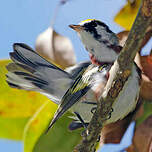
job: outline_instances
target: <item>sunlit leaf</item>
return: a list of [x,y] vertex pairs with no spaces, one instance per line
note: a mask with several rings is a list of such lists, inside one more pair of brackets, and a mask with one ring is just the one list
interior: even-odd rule
[[6,80],[6,76],[4,75],[8,72],[7,71],[5,67],[10,61],[11,60],[1,60],[0,63],[0,137],[5,138],[21,140],[22,138],[23,130],[26,123],[29,118],[35,113],[37,109],[41,106],[47,101],[48,101],[48,98],[44,96],[34,92],[21,90],[13,89],[9,87],[5,80]]
[[35,114],[31,119],[27,125],[24,134],[24,152],[33,152],[31,151],[37,152],[41,152],[43,151],[48,152],[52,151],[57,152],[71,152],[73,148],[78,142],[80,138],[80,136],[79,131],[73,132],[69,132],[67,129],[68,124],[70,120],[65,116],[64,116],[59,120],[57,122],[51,130],[50,130],[47,135],[45,132],[47,128],[49,123],[52,118],[56,108],[56,107],[55,103],[53,106],[49,101],[41,107]]
[[48,101],[48,98],[44,96],[34,92],[30,91],[18,90],[19,89],[10,88],[6,82],[6,78],[5,73],[6,75],[7,71],[5,67],[10,61],[6,60],[4,60],[0,62],[0,78],[1,76],[0,83],[0,95],[1,93],[0,100],[0,116],[6,117],[8,118],[13,117],[11,118],[22,117],[28,117],[34,114],[38,107],[40,107],[47,99]]
[[0,138],[4,138],[16,140],[22,140],[22,139],[24,128],[29,119],[28,117],[26,118],[6,118],[0,117]]
[[140,5],[141,0],[136,0],[136,2],[132,5],[129,3],[126,4],[119,12],[115,17],[114,20],[115,22],[127,30],[130,30],[135,19]]
[[42,133],[45,131],[46,127],[53,116],[54,111],[55,113],[56,106],[55,104],[51,104],[49,100],[48,102],[47,102],[42,106],[38,110],[30,120],[27,125],[24,132],[24,151],[27,152],[32,152],[34,146],[36,142]]
[[61,67],[64,68],[71,66],[75,64],[76,64],[76,58],[72,44],[70,40],[70,39],[59,34],[53,29],[50,27],[47,29],[39,35],[36,41],[36,51],[42,56],[48,60],[57,64]]

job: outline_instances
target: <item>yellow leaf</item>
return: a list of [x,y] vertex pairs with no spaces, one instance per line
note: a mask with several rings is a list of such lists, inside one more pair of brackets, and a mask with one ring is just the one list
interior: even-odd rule
[[119,12],[115,17],[114,20],[115,22],[127,30],[130,30],[132,26],[132,24],[133,24],[137,14],[138,10],[139,9],[141,0],[136,0],[135,4],[131,5],[130,3],[127,3]]
[[48,98],[38,93],[30,91],[18,90],[19,89],[10,88],[6,82],[6,76],[7,71],[5,67],[10,61],[8,60],[1,60],[0,63],[0,101],[0,117],[9,118],[13,118],[20,117],[18,118],[25,117],[29,117],[33,115],[38,108],[48,100],[49,100]]
[[[26,123],[27,123],[29,119],[37,110],[38,109],[49,100],[48,98],[38,93],[30,91],[27,91],[15,89],[10,88],[6,82],[6,76],[7,71],[5,67],[9,62],[12,62],[9,60],[1,60],[0,63],[0,137],[2,138],[6,138],[18,140],[22,140],[23,131]],[[52,104],[53,104],[50,100],[49,102]]]
[[69,132],[67,128],[69,127],[67,127],[71,120],[68,117],[67,119],[67,114],[64,116],[59,120],[55,124],[49,131],[50,132],[46,133],[45,132],[50,122],[53,117],[54,112],[57,107],[55,104],[53,105],[49,102],[47,102],[40,108],[30,120],[25,129],[24,136],[24,152],[41,152],[43,151],[48,152],[52,151],[53,152],[71,152],[76,144],[79,142],[80,138],[80,129],[79,131]]
[[35,144],[40,136],[45,130],[46,128],[49,124],[48,124],[52,118],[55,111],[57,107],[57,105],[53,104],[48,101],[49,102],[47,102],[41,106],[35,114],[29,121],[25,128],[23,140],[24,140],[24,152],[32,152],[33,150],[33,148]]
[[29,118],[6,118],[0,117],[0,138],[4,138],[16,140],[22,140],[23,133],[24,129],[26,123],[28,122]]

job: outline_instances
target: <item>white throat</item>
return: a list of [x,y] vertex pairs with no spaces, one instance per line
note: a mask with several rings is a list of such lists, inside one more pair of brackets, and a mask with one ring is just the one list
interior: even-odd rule
[[[113,49],[106,46],[107,45],[95,39],[90,33],[83,31],[79,33],[78,34],[81,40],[88,52],[94,55],[98,61],[105,62],[111,62],[115,61],[118,56],[118,55]],[[107,38],[106,36],[105,39],[102,35],[102,38],[106,40]],[[110,41],[108,41],[109,43],[110,45]]]

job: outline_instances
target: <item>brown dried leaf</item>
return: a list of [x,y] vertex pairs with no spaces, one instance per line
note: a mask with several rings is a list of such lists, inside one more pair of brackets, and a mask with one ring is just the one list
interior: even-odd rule
[[142,70],[147,77],[152,81],[152,55],[148,55],[150,56],[140,56],[140,61],[142,68]]
[[42,56],[48,60],[55,63],[59,65],[63,68],[65,68],[73,65],[76,64],[76,58],[72,44],[70,40],[66,37],[62,36],[59,34],[55,32],[55,30],[50,27],[47,29],[39,35],[36,41],[36,51]]
[[132,119],[134,112],[131,113],[126,117],[125,118],[114,123],[109,124],[105,126],[104,127],[101,133],[101,138],[100,143],[101,147],[103,144],[110,143],[120,143],[121,139],[129,125],[131,120],[132,120]]
[[117,35],[117,36],[119,40],[119,44],[120,46],[124,46],[125,43],[128,37],[129,31],[121,31],[123,32],[119,32]]
[[115,143],[120,143],[121,139],[123,135],[126,130],[126,128],[128,125],[129,124],[125,125],[127,123],[126,119],[122,119],[124,120],[118,121],[117,122],[104,126],[104,127],[101,133],[101,137],[100,142],[101,146],[104,144],[109,143],[113,143],[117,144]]
[[152,98],[152,81],[150,81],[150,80],[146,75],[142,74],[142,78],[141,89],[140,94],[144,99],[151,100]]
[[[128,37],[129,33],[129,31],[124,31],[117,33],[117,38],[118,36],[120,46],[124,46],[125,43]],[[143,39],[143,40],[142,44],[141,49],[145,46],[152,36],[152,27],[149,27],[146,33],[146,35]]]
[[141,89],[140,94],[144,99],[148,99],[148,100],[152,99],[152,55],[146,56],[141,56],[138,54],[137,53],[135,61],[142,71],[143,72],[142,74]]
[[146,119],[143,123],[136,128],[135,133],[133,140],[133,144],[128,148],[127,147],[127,152],[136,152],[134,151],[143,152],[152,152],[152,116],[150,116],[150,117]]

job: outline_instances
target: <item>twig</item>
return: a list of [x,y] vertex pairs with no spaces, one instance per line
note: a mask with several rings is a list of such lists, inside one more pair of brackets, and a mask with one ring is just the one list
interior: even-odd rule
[[58,14],[61,7],[62,6],[66,4],[69,0],[60,0],[55,9],[54,14],[51,20],[50,27],[54,28],[53,27],[55,23],[55,19],[56,20]]
[[[134,60],[134,58],[136,54],[140,49],[142,44],[143,36],[144,38],[147,29],[152,21],[152,0],[143,0],[141,8],[140,8],[137,16],[133,26],[127,40],[125,45],[117,60],[114,64],[113,66],[114,70],[114,75],[110,75],[110,77],[106,86],[107,91],[105,96],[101,98],[101,99],[98,103],[97,109],[93,116],[93,117],[88,127],[88,134],[85,134],[80,144],[75,147],[74,152],[94,152],[95,150],[96,144],[102,129],[104,122],[109,115],[111,111],[112,107],[112,105],[114,102],[119,93],[120,89],[122,89],[131,72],[130,73]],[[119,79],[120,80],[124,83],[121,87],[119,84]]]
[[54,58],[55,62],[56,61],[58,60],[56,55],[55,48],[55,37],[57,34],[54,29],[54,25],[58,15],[61,8],[61,6],[65,5],[69,0],[60,0],[55,9],[54,14],[51,20],[50,26],[52,29],[52,37],[51,35],[50,39],[52,46],[52,51]]

